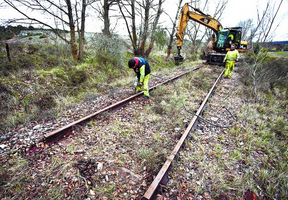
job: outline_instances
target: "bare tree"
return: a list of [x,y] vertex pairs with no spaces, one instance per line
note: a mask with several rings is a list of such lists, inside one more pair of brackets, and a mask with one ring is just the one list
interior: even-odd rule
[[[126,27],[130,40],[132,44],[134,55],[140,55],[144,57],[148,57],[153,47],[155,39],[155,33],[157,26],[159,22],[160,15],[162,14],[162,5],[165,0],[159,0],[155,5],[154,0],[144,0],[140,2],[133,0],[128,1],[118,1],[119,9],[125,22]],[[137,33],[136,21],[140,21],[140,24],[138,28],[138,32]],[[150,40],[147,50],[145,50],[146,44]]]
[[145,53],[146,56],[149,56],[153,48],[155,40],[155,34],[156,30],[159,20],[160,17],[163,11],[162,9],[162,5],[164,1],[165,0],[158,0],[158,7],[156,15],[154,20],[152,24],[151,32],[150,43]]
[[[199,46],[199,45],[203,39],[206,35],[207,33],[207,29],[200,24],[191,20],[187,26],[187,29],[186,33],[188,37],[192,43],[191,53],[197,53]],[[208,2],[210,0],[205,0],[205,1],[202,8],[200,8],[200,0],[195,0],[197,1],[191,1],[190,4],[192,6],[195,8],[197,8],[204,12],[205,11],[207,10]],[[200,40],[200,43],[199,42]]]
[[165,14],[170,18],[170,21],[174,23],[171,24],[173,24],[171,29],[171,33],[167,27],[166,29],[169,34],[169,41],[167,47],[168,45],[167,50],[167,55],[166,60],[169,60],[170,54],[171,54],[172,46],[174,40],[176,29],[177,24],[176,24],[178,20],[179,16],[179,13],[181,9],[181,7],[183,0],[179,0],[177,8],[176,15],[173,21],[173,19],[172,19],[168,13]]
[[[42,0],[44,1],[36,0],[13,0],[15,1],[8,0],[4,0],[5,3],[15,10],[23,15],[24,17],[23,19],[19,19],[16,21],[26,21],[27,23],[33,21],[34,23],[42,25],[49,28],[58,36],[64,41],[71,46],[71,51],[73,56],[75,60],[83,60],[84,38],[85,26],[86,8],[88,4],[86,0],[80,0],[73,2],[70,0],[65,0],[64,3],[60,1],[57,3],[51,0]],[[53,18],[57,24],[62,24],[64,30],[68,27],[70,34],[70,39],[67,39],[64,31],[60,31],[60,30],[49,22],[49,19],[41,19],[33,17],[27,10],[33,13],[37,12],[43,16],[49,16]],[[78,44],[77,46],[76,33],[78,30],[79,36]],[[24,7],[26,9],[20,9]]]
[[245,21],[240,21],[237,25],[238,27],[242,27],[242,40],[243,40],[247,41],[249,38],[248,39],[249,35],[249,31],[251,31],[253,26],[253,20],[251,19],[249,19]]
[[99,15],[100,20],[103,20],[104,24],[104,26],[103,31],[102,29],[104,35],[109,36],[111,35],[110,25],[110,14],[109,14],[113,6],[117,5],[117,1],[119,0],[104,0],[103,3],[101,1],[97,0],[95,1],[99,2],[98,1],[100,2],[94,6],[92,6],[95,11],[100,14]]
[[[253,58],[251,62],[247,65],[250,76],[252,78],[253,94],[255,98],[255,101],[258,101],[258,92],[259,82],[264,74],[260,72],[260,67],[263,63],[264,61],[267,57],[267,49],[263,49],[263,44],[264,44],[269,41],[273,38],[273,34],[271,34],[272,27],[275,25],[275,19],[282,4],[283,0],[280,0],[278,4],[274,3],[272,6],[269,0],[261,14],[259,9],[257,9],[257,23],[255,28],[253,28],[249,37],[249,42],[251,43],[252,47],[252,54],[253,52],[252,58]],[[278,26],[277,24],[275,30]],[[275,9],[276,6],[276,11]]]
[[[126,3],[122,1],[118,1],[118,3],[119,9],[122,15],[125,22],[126,28],[128,30],[128,34],[131,41],[135,56],[136,55],[138,54],[137,43],[138,39],[136,31],[136,14],[135,9],[136,11],[135,4],[135,0],[131,0],[130,2],[127,1]],[[129,24],[129,16],[131,19],[131,24]],[[130,28],[131,26],[131,30]],[[126,13],[128,14],[125,14]]]

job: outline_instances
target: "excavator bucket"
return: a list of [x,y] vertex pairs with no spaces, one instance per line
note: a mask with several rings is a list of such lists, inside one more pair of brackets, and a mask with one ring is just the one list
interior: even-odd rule
[[174,57],[175,62],[183,62],[184,59],[185,58],[180,55],[178,55]]

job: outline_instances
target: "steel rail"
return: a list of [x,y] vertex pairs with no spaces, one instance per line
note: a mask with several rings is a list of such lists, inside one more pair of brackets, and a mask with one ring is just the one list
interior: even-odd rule
[[179,140],[175,147],[155,178],[152,183],[149,187],[147,191],[145,193],[142,199],[151,199],[160,183],[165,177],[165,173],[167,176],[167,173],[172,162],[175,158],[180,149],[188,135],[192,129],[196,125],[198,116],[201,115],[207,102],[211,95],[217,84],[221,78],[225,70],[223,70],[213,85],[206,97],[197,111],[195,116],[193,118],[188,126],[182,136]]
[[[64,137],[63,135],[69,131],[73,126],[78,125],[94,117],[99,114],[117,107],[121,106],[130,101],[143,94],[143,90],[142,92],[135,94],[125,99],[115,103],[102,109],[95,112],[78,120],[71,123],[56,130],[51,132],[43,137],[43,141],[42,139],[41,142],[50,142],[54,140],[52,139],[59,138],[57,139]],[[202,67],[198,67],[190,71],[186,72],[183,73],[167,80],[152,87],[148,90],[150,91],[160,86],[168,83],[185,75],[193,71],[197,70]]]

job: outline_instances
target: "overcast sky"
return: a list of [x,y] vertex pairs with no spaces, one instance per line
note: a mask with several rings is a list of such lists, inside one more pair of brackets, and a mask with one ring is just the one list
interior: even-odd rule
[[[257,21],[257,6],[261,11],[266,4],[267,0],[229,0],[228,4],[220,21],[223,27],[231,27],[236,26],[241,21],[245,21],[251,18],[255,24]],[[274,41],[279,41],[288,40],[288,0],[283,0],[283,2],[276,19],[275,24],[279,24]],[[96,22],[95,16],[93,17],[87,18],[86,25],[86,31],[96,32],[100,32],[103,28],[103,21]],[[164,4],[164,8],[174,20],[177,8],[177,0],[166,0]],[[10,9],[0,9],[0,19],[7,19],[8,17],[13,18],[22,17],[22,16]],[[172,23],[166,15],[162,15],[160,22],[166,27],[171,25],[166,23],[171,23],[172,28]],[[122,31],[127,29],[124,27],[117,32],[119,33],[124,32]],[[273,3],[275,2],[279,3],[280,0],[269,0]],[[184,0],[183,6],[185,2],[190,2]],[[213,12],[212,7],[210,12]],[[111,22],[114,21],[112,17]],[[210,2],[213,4],[213,1]]]
[[[267,1],[268,0],[229,0],[229,2],[224,14],[222,21],[222,25],[227,27],[234,26],[240,21],[244,21],[251,18],[255,24],[257,21],[257,6],[258,6],[263,10],[266,5]],[[276,37],[274,39],[274,41],[284,40],[288,40],[288,0],[283,0],[282,5],[277,16],[275,23],[275,25],[279,24],[279,28],[278,26],[276,33]],[[275,2],[279,4],[280,0],[271,0],[271,4]],[[276,12],[276,7],[275,10]]]

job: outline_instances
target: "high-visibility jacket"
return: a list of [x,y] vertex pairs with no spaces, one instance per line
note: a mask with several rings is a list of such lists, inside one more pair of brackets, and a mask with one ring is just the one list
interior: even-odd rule
[[144,79],[145,76],[151,73],[151,69],[149,63],[144,59],[140,57],[133,57],[132,60],[133,58],[136,62],[136,68],[135,66],[134,70],[140,83],[143,83]]
[[228,60],[226,61],[237,61],[238,60],[240,56],[238,51],[235,49],[236,50],[231,50],[226,53],[224,60],[224,61]]

